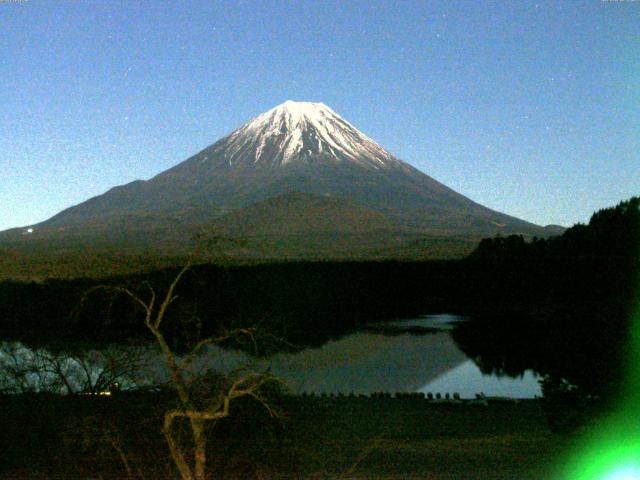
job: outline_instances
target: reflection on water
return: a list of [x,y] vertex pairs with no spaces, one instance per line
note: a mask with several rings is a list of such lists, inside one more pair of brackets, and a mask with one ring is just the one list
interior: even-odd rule
[[317,349],[309,349],[294,355],[279,355],[272,359],[272,371],[286,379],[294,392],[327,392],[358,393],[412,391],[417,391],[427,382],[436,378],[465,361],[465,356],[456,346],[449,334],[442,332],[428,335],[384,335],[368,333],[355,333],[336,341],[330,342]]
[[401,328],[409,329],[413,327],[431,328],[443,331],[451,331],[458,323],[466,321],[468,318],[460,315],[444,314],[438,314],[436,315],[427,315],[414,319],[407,319],[385,322],[385,325],[395,326]]
[[[243,353],[214,347],[207,349],[193,366],[194,373],[212,369],[227,372],[247,364],[258,370],[270,368],[272,373],[286,381],[292,392],[339,393],[406,392],[460,393],[464,399],[481,392],[489,396],[533,397],[541,393],[534,374],[528,372],[521,378],[511,379],[482,374],[457,346],[449,333],[451,322],[463,320],[453,315],[438,315],[387,324],[393,327],[393,334],[377,333],[373,331],[357,332],[329,342],[318,348],[309,348],[294,354],[278,354],[267,360],[255,361]],[[137,384],[159,384],[168,381],[168,376],[163,359],[153,344],[145,352],[144,368],[136,372]],[[0,344],[0,363],[17,365],[34,359],[33,351],[14,343],[5,342]],[[84,352],[83,361],[96,371],[91,378],[109,368],[108,362],[115,357],[113,351],[108,355],[102,352]],[[82,375],[84,370],[75,368]]]
[[424,393],[451,392],[458,392],[462,398],[471,398],[477,393],[483,393],[488,396],[498,396],[516,398],[531,398],[542,395],[535,373],[527,370],[522,377],[511,378],[506,376],[484,375],[476,365],[470,359],[460,365],[425,385],[419,390]]

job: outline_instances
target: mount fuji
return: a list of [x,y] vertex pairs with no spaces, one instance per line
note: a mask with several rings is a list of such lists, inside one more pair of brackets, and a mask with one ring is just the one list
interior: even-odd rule
[[112,248],[139,246],[185,246],[195,231],[205,229],[230,237],[241,237],[254,247],[244,248],[247,255],[263,255],[280,248],[294,256],[329,256],[392,255],[392,251],[422,239],[478,238],[498,234],[520,233],[529,236],[546,236],[550,233],[544,228],[479,205],[397,158],[322,103],[287,101],[251,120],[230,134],[186,160],[146,181],[136,181],[115,188],[61,212],[42,223],[0,233],[1,241],[26,242],[42,239],[65,241],[81,239]]

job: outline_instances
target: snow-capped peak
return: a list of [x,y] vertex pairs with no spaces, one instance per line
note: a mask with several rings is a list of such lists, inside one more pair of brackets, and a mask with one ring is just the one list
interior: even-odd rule
[[311,163],[320,162],[330,162],[334,163],[347,162],[374,169],[387,168],[404,164],[394,157],[375,142],[354,127],[323,103],[287,101],[252,119],[223,140],[220,146],[230,166],[261,164],[276,166],[299,162]]
[[312,119],[314,118],[318,119],[325,115],[331,115],[338,116],[334,111],[324,104],[320,102],[307,102],[287,100],[283,103],[275,107],[268,112],[274,111],[285,112],[293,118],[300,119],[304,117]]

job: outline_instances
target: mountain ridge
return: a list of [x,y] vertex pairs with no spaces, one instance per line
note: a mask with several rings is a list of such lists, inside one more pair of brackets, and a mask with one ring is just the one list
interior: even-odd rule
[[[466,236],[476,237],[516,233],[532,236],[548,236],[551,230],[485,207],[469,199],[394,156],[322,103],[288,101],[253,118],[226,136],[187,159],[147,180],[138,180],[111,189],[80,204],[68,208],[39,224],[0,233],[0,239],[19,241],[50,236],[96,235],[106,242],[115,224],[122,235],[147,232],[151,245],[154,237],[188,238],[195,229],[209,225],[225,230],[224,220],[237,221],[243,214],[232,214],[255,205],[253,212],[269,212],[282,220],[288,214],[300,219],[318,209],[306,200],[313,199],[321,204],[323,198],[334,197],[351,203],[352,207],[341,206],[335,209],[326,209],[327,215],[336,215],[335,222],[341,225],[346,211],[361,212],[363,222],[371,227],[384,224],[389,231],[441,236]],[[308,195],[305,202],[298,201],[295,206],[301,210],[294,215],[291,205],[276,202],[262,211],[259,203],[295,192]],[[249,226],[234,229],[245,235],[252,234]],[[317,216],[309,215],[308,222],[319,224]],[[286,235],[286,225],[282,223],[281,235]],[[333,219],[329,218],[322,223],[329,226]],[[272,228],[270,235],[278,236],[278,231]],[[367,223],[374,216],[380,221]],[[304,231],[312,235],[313,227]],[[245,218],[255,218],[245,212]]]

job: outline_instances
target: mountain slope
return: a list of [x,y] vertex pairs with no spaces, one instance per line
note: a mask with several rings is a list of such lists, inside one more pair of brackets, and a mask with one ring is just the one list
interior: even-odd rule
[[[461,195],[397,158],[321,103],[287,101],[248,122],[227,136],[183,162],[147,181],[137,181],[118,187],[61,212],[50,219],[35,226],[28,236],[20,229],[0,234],[0,238],[22,241],[31,238],[95,236],[107,243],[116,229],[121,236],[145,235],[145,243],[150,244],[161,239],[187,237],[194,228],[212,224],[222,231],[234,231],[242,235],[255,234],[256,224],[251,219],[258,215],[271,236],[288,235],[291,229],[286,218],[295,219],[296,224],[308,223],[302,231],[309,235],[330,225],[344,225],[344,214],[349,209],[351,231],[381,230],[383,224],[386,231],[439,236],[455,235],[484,236],[505,233],[546,236],[547,232],[541,227],[484,207]],[[260,203],[295,192],[300,196],[290,205],[284,205],[281,199],[271,204]],[[327,198],[350,202],[347,210],[344,203],[327,209]],[[266,220],[271,214],[280,219],[268,225]],[[255,204],[254,209],[239,211]]]
[[375,231],[388,231],[397,227],[380,212],[366,209],[351,201],[336,197],[319,196],[311,194],[295,192],[277,196],[234,211],[211,222],[211,229],[223,235],[238,237],[332,233],[361,233]]

